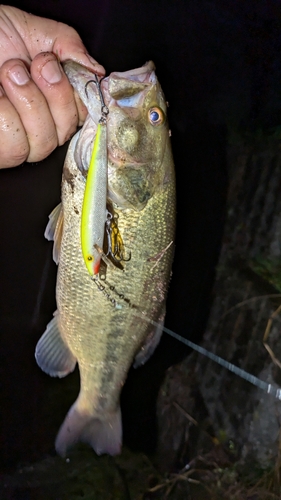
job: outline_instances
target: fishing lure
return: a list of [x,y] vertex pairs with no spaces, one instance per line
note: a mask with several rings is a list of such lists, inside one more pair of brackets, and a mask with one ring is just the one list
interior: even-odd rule
[[116,214],[113,216],[109,211],[107,214],[107,219],[105,228],[107,237],[107,249],[106,256],[110,256],[110,257],[115,264],[121,266],[121,262],[128,262],[131,258],[131,252],[127,258],[125,257],[123,240],[119,230],[118,223],[118,215]]
[[102,255],[97,248],[103,248],[104,230],[107,214],[106,206],[107,190],[107,130],[106,123],[109,110],[105,105],[97,76],[95,80],[88,81],[85,90],[87,96],[87,85],[93,82],[98,86],[101,102],[101,117],[98,124],[97,131],[94,142],[93,150],[87,176],[83,203],[82,207],[81,226],[81,244],[83,257],[88,271],[91,276],[98,274]]

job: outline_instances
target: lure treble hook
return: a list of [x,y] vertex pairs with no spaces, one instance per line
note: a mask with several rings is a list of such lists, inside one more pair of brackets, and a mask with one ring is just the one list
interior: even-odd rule
[[95,80],[90,80],[86,83],[85,87],[85,91],[87,98],[89,98],[88,94],[87,87],[90,83],[95,83],[98,89],[100,99],[101,103],[101,115],[102,115],[98,123],[105,124],[107,119],[107,115],[109,114],[109,110],[104,101],[104,98],[102,92],[100,83],[102,80],[102,78],[99,82],[97,75],[95,75]]
[[131,251],[127,259],[123,251],[123,242],[119,230],[117,222],[118,218],[118,215],[113,216],[108,210],[106,224],[105,230],[106,228],[107,242],[107,251],[106,256],[110,256],[114,262],[119,263],[124,262],[128,262],[131,258]]

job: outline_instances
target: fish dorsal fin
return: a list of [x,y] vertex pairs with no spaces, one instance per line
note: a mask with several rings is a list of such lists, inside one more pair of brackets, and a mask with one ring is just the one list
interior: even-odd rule
[[49,241],[54,240],[53,253],[53,259],[56,264],[58,264],[60,255],[61,241],[62,237],[63,225],[63,215],[62,204],[60,203],[54,209],[49,216],[49,220],[44,234],[45,238]]
[[66,376],[74,370],[76,363],[76,359],[64,342],[59,331],[57,319],[59,315],[55,313],[54,318],[49,322],[45,331],[37,344],[35,352],[35,356],[38,366],[46,373],[51,376],[61,378]]

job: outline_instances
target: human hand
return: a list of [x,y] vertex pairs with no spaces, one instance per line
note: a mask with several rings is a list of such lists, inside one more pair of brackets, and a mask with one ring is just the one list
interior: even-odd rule
[[29,14],[13,7],[1,5],[0,10],[0,162],[0,168],[14,167],[25,161],[36,162],[45,158],[59,145],[64,144],[84,121],[87,114],[87,110],[73,90],[59,62],[72,59],[87,67],[99,75],[103,76],[105,72],[103,67],[96,62],[87,52],[78,34],[73,28],[61,23]]

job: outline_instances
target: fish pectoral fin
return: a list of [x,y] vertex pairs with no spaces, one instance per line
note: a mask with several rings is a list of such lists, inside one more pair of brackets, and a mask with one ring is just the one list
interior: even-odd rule
[[46,227],[46,229],[44,235],[47,240],[50,241],[54,240],[55,233],[57,224],[62,212],[62,205],[60,202],[53,210],[50,214],[49,217],[49,221]]
[[35,351],[35,356],[38,366],[48,375],[61,378],[66,376],[74,370],[76,363],[76,359],[62,339],[57,322],[57,314],[48,324],[44,333],[38,342]]
[[154,352],[161,339],[163,328],[165,313],[160,316],[157,327],[152,330],[148,335],[145,341],[140,350],[135,357],[135,360],[133,366],[134,368],[138,368],[140,366],[144,365]]
[[63,212],[61,203],[59,203],[51,213],[49,216],[49,220],[44,234],[45,238],[49,241],[54,241],[53,252],[53,259],[57,265],[59,261],[61,244],[63,225]]
[[62,456],[65,456],[69,448],[79,442],[83,442],[88,444],[93,448],[97,455],[106,453],[113,456],[121,453],[122,439],[122,427],[120,406],[113,412],[109,414],[105,413],[103,416],[98,416],[84,412],[78,403],[79,398],[70,409],[61,427],[57,436],[55,445],[57,453]]

